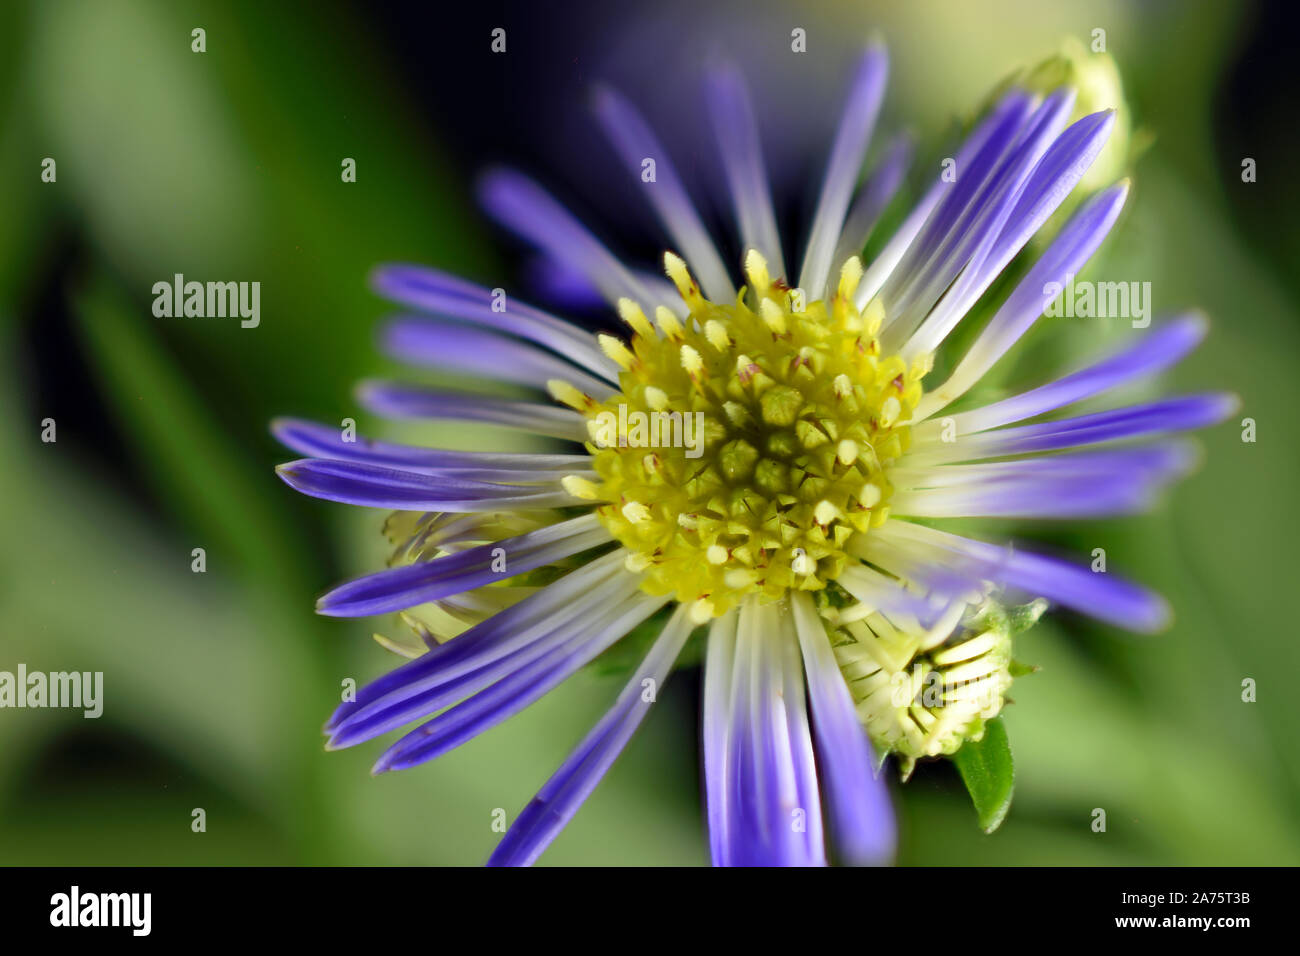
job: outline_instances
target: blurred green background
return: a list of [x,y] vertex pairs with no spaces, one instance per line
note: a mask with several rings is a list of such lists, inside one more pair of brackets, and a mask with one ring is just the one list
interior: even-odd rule
[[[1136,520],[1039,531],[1044,542],[1109,552],[1112,567],[1162,589],[1177,610],[1170,632],[1140,639],[1056,614],[1025,637],[1020,655],[1043,670],[1017,682],[1006,718],[1018,767],[1017,800],[1003,829],[985,837],[949,764],[926,764],[896,793],[904,864],[1294,864],[1300,861],[1300,647],[1290,615],[1297,527],[1297,255],[1293,52],[1284,8],[1224,3],[958,3],[664,4],[632,14],[594,3],[429,11],[423,6],[106,1],[6,3],[0,13],[0,171],[8,188],[0,230],[0,669],[104,671],[104,717],[54,710],[0,710],[0,864],[478,864],[492,849],[492,810],[516,814],[617,692],[619,680],[584,673],[515,719],[430,766],[371,779],[378,744],[326,755],[318,732],[348,676],[364,682],[395,662],[369,636],[389,623],[316,618],[312,599],[336,580],[377,566],[382,515],[300,498],[276,480],[271,466],[287,458],[265,431],[273,414],[300,414],[331,422],[353,414],[352,380],[386,370],[371,341],[382,307],[364,280],[377,261],[418,260],[516,289],[519,264],[473,209],[469,185],[485,158],[511,158],[560,184],[582,182],[598,133],[569,133],[577,88],[629,62],[619,55],[650,24],[682,46],[641,53],[669,66],[701,44],[737,56],[762,85],[818,90],[805,114],[828,125],[854,45],[876,28],[889,40],[893,65],[886,118],[916,130],[926,158],[1005,73],[1101,26],[1121,68],[1136,123],[1152,134],[1123,223],[1093,265],[1105,278],[1151,280],[1158,311],[1200,305],[1215,321],[1208,344],[1168,378],[1174,390],[1233,389],[1258,426],[1258,442],[1243,443],[1235,421],[1204,434],[1205,465],[1154,513]],[[699,798],[696,674],[684,671],[670,682],[656,714],[543,862],[553,864],[697,864],[707,860]],[[179,272],[196,279],[260,280],[262,325],[247,331],[229,319],[155,319],[150,286]],[[1015,384],[1041,379],[1044,360],[1074,361],[1123,329],[1059,320],[1008,373]],[[617,76],[655,114],[673,70]],[[809,56],[788,55],[789,29],[809,30]],[[487,32],[506,25],[510,52],[493,59]],[[1258,160],[1258,183],[1241,183],[1241,158]],[[340,182],[342,158],[357,159],[358,182]],[[192,548],[207,549],[207,573],[190,572]],[[58,443],[39,441],[43,418],[57,420]],[[1258,702],[1241,702],[1242,679],[1258,681]],[[206,29],[207,52],[191,53],[192,28]],[[57,160],[57,182],[40,182],[43,158]],[[1089,829],[1095,807],[1107,809],[1107,833]],[[207,811],[206,833],[190,830],[195,807]]]

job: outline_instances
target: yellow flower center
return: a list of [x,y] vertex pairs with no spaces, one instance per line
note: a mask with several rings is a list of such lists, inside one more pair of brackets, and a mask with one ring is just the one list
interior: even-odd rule
[[852,298],[862,271],[856,256],[845,263],[831,300],[802,303],[802,293],[772,280],[762,257],[751,251],[745,260],[749,285],[731,305],[706,301],[681,260],[668,253],[666,268],[690,310],[685,320],[661,306],[653,325],[638,304],[622,299],[619,312],[632,329],[630,343],[602,335],[603,351],[621,366],[620,392],[602,403],[563,383],[551,382],[552,394],[586,416],[596,482],[571,475],[564,484],[574,495],[599,502],[598,518],[629,552],[628,567],[645,573],[642,589],[687,603],[698,623],[724,613],[750,592],[778,600],[789,589],[820,590],[846,566],[848,539],[886,520],[891,489],[886,470],[908,445],[907,422],[921,396],[925,361],[909,368],[899,356],[881,356],[877,337],[884,311],[876,300],[859,312]]

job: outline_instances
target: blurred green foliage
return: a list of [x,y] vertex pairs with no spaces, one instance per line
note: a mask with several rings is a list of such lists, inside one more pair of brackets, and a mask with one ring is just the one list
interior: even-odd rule
[[[118,1],[7,4],[0,16],[0,173],[10,187],[0,231],[0,501],[0,668],[104,670],[105,717],[86,722],[78,712],[0,711],[0,863],[479,863],[493,847],[492,810],[518,811],[617,692],[618,681],[593,670],[463,749],[417,771],[369,778],[377,746],[325,755],[317,732],[349,676],[361,683],[392,666],[364,623],[315,618],[312,598],[337,578],[376,566],[381,516],[298,498],[276,480],[270,466],[286,458],[265,432],[273,414],[303,414],[330,421],[354,414],[350,382],[385,367],[372,350],[372,325],[382,310],[363,282],[374,262],[405,258],[485,277],[500,268],[464,183],[438,146],[457,131],[431,128],[410,102],[368,22],[343,8],[293,8],[241,0],[221,5]],[[1048,531],[1052,543],[1109,552],[1113,567],[1164,591],[1179,615],[1171,632],[1140,639],[1052,615],[1021,639],[1016,655],[1043,668],[1017,682],[1004,719],[1017,765],[1016,801],[1000,831],[985,836],[951,764],[925,764],[898,794],[903,863],[1300,863],[1300,701],[1287,684],[1300,668],[1289,612],[1297,510],[1296,291],[1232,220],[1236,167],[1216,167],[1210,107],[1247,17],[1225,5],[1030,5],[1008,1],[976,14],[952,6],[819,4],[806,13],[812,29],[884,29],[896,66],[891,108],[928,133],[945,127],[1013,66],[1055,50],[1062,34],[1105,23],[1139,121],[1157,131],[1124,222],[1099,262],[1109,278],[1151,280],[1161,309],[1199,304],[1216,320],[1209,344],[1168,378],[1175,389],[1234,389],[1259,427],[1259,442],[1244,445],[1233,422],[1205,435],[1205,466],[1152,516]],[[686,671],[670,682],[655,716],[544,862],[675,864],[706,860],[699,803],[696,679]],[[148,288],[173,274],[261,280],[263,324],[153,318]],[[1037,380],[1043,367],[1096,349],[1117,330],[1057,319],[1006,372],[1009,384]],[[41,444],[38,424],[60,394],[59,442]],[[342,157],[358,159],[358,183],[340,183]],[[58,183],[38,181],[43,157],[57,158]],[[190,53],[190,29],[207,29],[207,53]],[[207,549],[207,574],[190,572],[193,547]],[[207,810],[207,833],[190,832],[193,808]],[[1258,703],[1240,701],[1245,677],[1258,681]],[[1108,810],[1106,834],[1089,829],[1095,807]]]

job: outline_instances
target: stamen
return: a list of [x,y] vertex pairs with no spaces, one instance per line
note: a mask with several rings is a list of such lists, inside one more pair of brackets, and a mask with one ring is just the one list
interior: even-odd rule
[[814,519],[819,525],[828,526],[840,515],[840,511],[834,504],[827,500],[822,500],[814,507]]
[[653,563],[648,555],[638,552],[629,552],[624,560],[624,566],[630,571],[637,573],[643,572],[649,568]]
[[561,480],[561,486],[572,496],[586,500],[599,500],[601,496],[600,486],[591,481],[576,475],[566,475]]
[[720,352],[724,351],[732,344],[724,325],[716,320],[710,320],[705,323],[704,331],[706,337],[711,345]]
[[852,256],[842,264],[838,289],[839,296],[851,301],[863,274],[863,267],[859,256]]
[[692,312],[696,312],[706,304],[700,292],[699,286],[691,275],[684,260],[669,251],[664,254],[665,271]]
[[875,296],[862,312],[862,320],[865,334],[874,338],[879,333],[885,317],[884,305],[879,296]]
[[604,354],[626,371],[636,362],[636,357],[625,345],[622,341],[613,336],[606,334],[601,334],[597,336],[599,344]]
[[697,381],[703,374],[705,367],[699,352],[691,346],[683,344],[680,349],[680,357],[682,366],[693,381]]
[[744,260],[744,269],[751,288],[759,298],[766,297],[771,287],[772,283],[766,259],[755,249],[751,248],[746,252]]
[[692,623],[699,625],[704,624],[711,620],[714,616],[714,607],[712,603],[706,599],[699,599],[690,605],[688,611],[688,615]]
[[654,386],[646,386],[643,392],[643,398],[648,407],[655,411],[661,411],[668,408],[670,400],[666,392],[659,388]]
[[669,339],[679,341],[684,337],[685,331],[680,319],[669,309],[665,306],[658,306],[656,310],[656,321],[660,328]]
[[656,338],[654,328],[640,305],[630,298],[623,297],[618,300],[617,306],[620,318],[632,328],[635,334],[649,340]]
[[596,404],[592,398],[571,384],[560,379],[549,379],[547,383],[547,390],[556,400],[580,412],[585,412]]
[[760,302],[760,313],[764,322],[771,331],[773,335],[782,336],[787,333],[786,312],[776,302],[765,298]]
[[651,517],[650,509],[640,502],[631,501],[623,505],[621,512],[624,517],[631,523],[636,524],[649,521]]

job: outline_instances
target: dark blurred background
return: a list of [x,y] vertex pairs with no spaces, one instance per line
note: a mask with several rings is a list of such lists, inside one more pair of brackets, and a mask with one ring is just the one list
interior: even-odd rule
[[[1205,465],[1154,513],[1136,520],[1033,531],[1049,547],[1106,548],[1114,567],[1168,594],[1178,618],[1169,633],[1140,639],[1056,614],[1025,637],[1020,655],[1043,669],[1017,682],[1006,716],[1019,771],[1016,803],[1002,831],[985,837],[949,764],[926,764],[896,794],[904,863],[1294,864],[1300,860],[1300,697],[1290,688],[1300,663],[1291,615],[1297,502],[1296,356],[1300,196],[1294,186],[1297,25],[1288,3],[806,3],[290,4],[71,0],[6,4],[0,14],[0,173],[10,186],[0,227],[0,477],[0,669],[104,671],[104,717],[89,721],[73,710],[0,710],[0,863],[479,863],[493,847],[492,810],[518,811],[618,691],[618,680],[586,673],[507,724],[428,767],[370,779],[378,745],[325,755],[318,732],[348,676],[363,682],[394,664],[369,636],[391,622],[320,620],[311,611],[320,590],[381,560],[380,515],[297,497],[271,470],[285,458],[265,430],[273,414],[357,419],[350,383],[389,368],[373,349],[373,328],[386,309],[365,286],[377,261],[422,261],[523,293],[531,260],[475,211],[472,185],[483,166],[503,160],[537,174],[621,253],[650,259],[663,243],[588,116],[589,84],[609,80],[644,106],[732,252],[698,91],[701,65],[721,56],[737,61],[754,85],[784,226],[797,238],[806,223],[852,56],[874,30],[889,42],[893,69],[881,130],[910,129],[928,162],[1005,74],[1101,27],[1124,79],[1136,188],[1120,228],[1092,266],[1107,278],[1152,281],[1157,311],[1199,306],[1214,320],[1208,344],[1168,378],[1171,390],[1236,390],[1259,438],[1245,444],[1234,421],[1204,435]],[[655,716],[543,862],[676,864],[706,860],[699,800],[696,674],[672,680]],[[262,323],[153,317],[151,285],[178,273],[197,280],[260,280]],[[1045,361],[1074,363],[1125,329],[1084,323],[1040,329],[1025,360],[1004,371],[1007,388],[1043,379]],[[809,53],[790,54],[792,27],[807,29]],[[507,29],[507,53],[490,53],[490,30]],[[428,440],[472,441],[451,429],[428,429]],[[40,442],[42,419],[56,419],[57,443]],[[357,160],[357,182],[340,182],[343,158]],[[194,547],[206,549],[207,573],[191,573]],[[1107,833],[1089,829],[1095,807],[1108,812]],[[1257,182],[1241,182],[1243,158],[1257,160]],[[57,182],[40,181],[45,157],[57,160]],[[206,30],[206,53],[191,52],[193,28]],[[1258,701],[1241,701],[1244,678],[1258,682]],[[193,809],[206,810],[207,832],[191,831]]]

